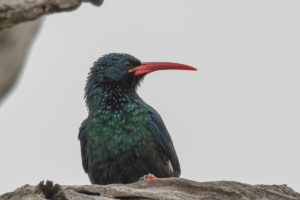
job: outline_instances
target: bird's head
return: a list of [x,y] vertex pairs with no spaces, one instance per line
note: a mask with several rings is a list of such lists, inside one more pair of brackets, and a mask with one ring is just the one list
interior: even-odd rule
[[99,58],[94,64],[89,75],[89,79],[92,79],[96,81],[96,84],[102,85],[105,84],[118,85],[122,85],[127,86],[125,85],[133,84],[133,82],[138,81],[133,75],[133,74],[128,72],[129,70],[133,68],[141,65],[140,61],[134,57],[128,54],[110,53]]
[[99,97],[104,95],[107,98],[114,98],[118,99],[123,97],[125,95],[134,94],[137,87],[145,75],[152,72],[159,70],[173,69],[188,70],[197,70],[190,66],[185,65],[176,63],[162,62],[141,62],[136,58],[128,54],[110,53],[98,59],[94,64],[90,71],[85,89],[85,96],[87,104],[90,110],[91,110],[95,103],[99,101]]
[[116,85],[120,87],[131,88],[135,88],[146,74],[159,70],[173,69],[188,70],[197,70],[190,66],[185,65],[176,63],[162,62],[142,62],[136,58],[128,54],[115,53],[111,53],[101,57],[96,61],[91,69],[88,79],[87,87],[91,87],[94,88],[98,86],[105,85]]

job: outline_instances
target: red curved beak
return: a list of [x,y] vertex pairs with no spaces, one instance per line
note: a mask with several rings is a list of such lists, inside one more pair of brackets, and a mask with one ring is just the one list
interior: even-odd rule
[[181,70],[197,70],[196,68],[186,65],[177,63],[165,62],[144,62],[139,66],[129,70],[128,72],[135,72],[135,76],[147,73],[150,73],[159,70],[166,70],[170,69]]

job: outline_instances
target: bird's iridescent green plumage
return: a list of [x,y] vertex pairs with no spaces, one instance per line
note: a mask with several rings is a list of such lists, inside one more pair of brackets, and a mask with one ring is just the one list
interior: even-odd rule
[[90,72],[85,90],[85,97],[89,113],[88,118],[84,120],[80,128],[79,138],[81,143],[82,162],[85,172],[87,172],[92,183],[97,184],[124,183],[128,183],[136,181],[145,174],[152,173],[159,177],[180,176],[180,167],[175,150],[168,132],[161,118],[157,112],[143,101],[136,93],[136,88],[144,75],[135,76],[131,73],[128,73],[128,70],[141,64],[139,60],[127,54],[108,54],[96,61]]

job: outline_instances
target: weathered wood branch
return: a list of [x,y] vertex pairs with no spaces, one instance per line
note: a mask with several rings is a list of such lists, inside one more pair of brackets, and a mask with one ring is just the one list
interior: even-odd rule
[[285,185],[252,185],[235,182],[224,181],[212,182],[196,182],[184,179],[174,178],[170,178],[166,179],[158,179],[145,182],[143,181],[125,185],[119,184],[107,185],[103,186],[99,185],[73,186],[52,185],[54,183],[47,181],[45,185],[42,181],[38,186],[25,185],[10,193],[0,196],[0,200],[12,200],[16,199],[31,200],[43,200],[47,199],[58,200],[72,200],[76,199],[81,200],[101,200],[124,199],[135,199],[140,200],[144,199],[177,200],[191,200],[195,199],[208,200],[300,200],[300,195]]
[[40,19],[35,21],[23,23],[11,28],[0,31],[0,103],[3,96],[11,89],[15,82],[21,70],[27,54],[31,43],[38,29],[40,24]]
[[18,23],[30,20],[34,20],[43,15],[49,13],[64,11],[76,9],[82,2],[87,1],[92,3],[96,5],[101,5],[104,0],[0,0],[0,29],[6,28],[14,25]]
[[[40,20],[36,20],[32,22],[27,22],[27,21],[36,19],[45,14],[63,11],[73,10],[79,6],[84,1],[92,3],[96,5],[101,5],[104,0],[0,0],[0,102],[12,87],[17,79],[25,60],[30,45],[39,27]],[[21,22],[25,22],[27,23],[17,24]],[[18,26],[11,27],[15,25]]]

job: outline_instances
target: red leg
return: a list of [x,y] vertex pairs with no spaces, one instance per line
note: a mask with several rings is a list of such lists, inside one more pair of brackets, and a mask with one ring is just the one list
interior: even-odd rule
[[153,174],[149,173],[150,174],[145,175],[139,179],[139,181],[143,180],[146,181],[156,179],[158,178]]
[[154,175],[150,173],[147,175],[145,175],[145,180],[149,180],[156,179],[158,178]]

